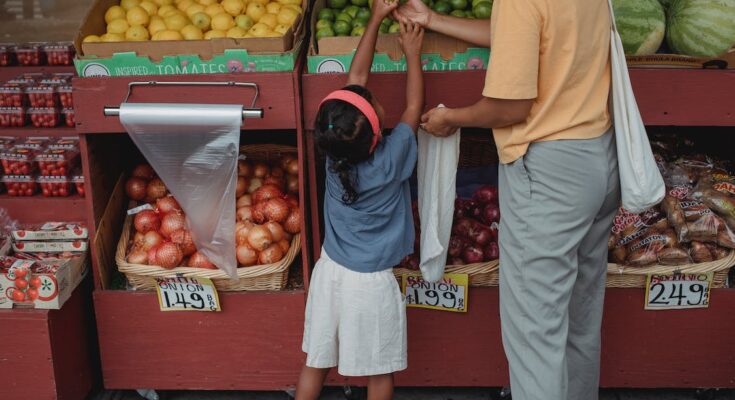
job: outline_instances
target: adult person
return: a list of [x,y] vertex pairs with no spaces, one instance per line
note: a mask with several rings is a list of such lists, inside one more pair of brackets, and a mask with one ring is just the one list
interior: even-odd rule
[[396,17],[410,20],[432,30],[480,45],[491,46],[491,55],[481,100],[466,108],[435,108],[422,116],[422,128],[435,135],[445,136],[464,126],[492,128],[499,153],[499,188],[501,213],[500,240],[500,301],[503,344],[510,369],[512,395],[515,400],[594,400],[598,398],[601,323],[606,273],[607,241],[620,196],[614,135],[608,110],[608,97],[611,79],[609,55],[610,17],[607,0],[494,0],[491,21],[461,19],[432,12],[419,0],[409,0],[396,13]]

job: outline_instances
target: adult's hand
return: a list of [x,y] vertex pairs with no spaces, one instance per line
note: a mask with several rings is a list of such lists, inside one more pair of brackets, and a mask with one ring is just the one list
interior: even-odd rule
[[438,137],[446,137],[452,135],[457,131],[457,127],[452,125],[449,119],[449,116],[452,110],[445,107],[438,107],[430,110],[421,117],[421,122],[420,127],[428,133]]
[[408,20],[414,24],[418,24],[425,28],[430,24],[433,12],[429,7],[420,0],[409,0],[393,12],[394,17],[398,20]]

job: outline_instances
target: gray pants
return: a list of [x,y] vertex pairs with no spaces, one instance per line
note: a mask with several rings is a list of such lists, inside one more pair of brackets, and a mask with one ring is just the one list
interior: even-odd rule
[[510,369],[512,396],[514,400],[598,400],[601,324],[606,276],[607,242],[613,218],[619,205],[619,179],[613,130],[599,138],[590,140],[565,140],[533,143],[525,156],[511,164],[499,166],[499,187],[501,215],[500,238],[500,304],[503,343]]

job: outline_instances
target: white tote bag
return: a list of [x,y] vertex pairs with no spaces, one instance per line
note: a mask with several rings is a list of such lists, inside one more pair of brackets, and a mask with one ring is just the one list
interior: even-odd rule
[[612,86],[610,98],[610,111],[612,115],[616,137],[619,170],[623,208],[634,213],[639,213],[661,202],[665,194],[665,185],[654,158],[647,135],[646,130],[641,118],[631,85],[625,56],[621,40],[616,27],[612,2],[608,0],[611,17],[611,58]]

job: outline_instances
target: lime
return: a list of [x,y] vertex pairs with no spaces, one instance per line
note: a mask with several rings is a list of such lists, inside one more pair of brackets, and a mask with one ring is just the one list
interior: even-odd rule
[[467,0],[449,0],[449,2],[453,10],[464,10],[466,9],[468,4]]
[[336,21],[342,21],[346,22],[351,25],[353,18],[348,14],[344,12],[341,13],[336,16],[335,22]]
[[390,24],[387,25],[383,24],[379,27],[379,33],[384,34],[390,33],[389,32],[389,30]]
[[472,0],[471,4],[473,8],[478,4],[481,3],[489,3],[492,7],[492,0]]
[[344,11],[345,12],[351,16],[353,18],[355,18],[360,8],[354,5],[350,5],[345,8]]
[[353,20],[351,25],[353,29],[359,27],[366,27],[367,25],[367,21],[364,21],[366,20],[356,18],[356,19]]
[[332,24],[330,21],[323,19],[321,19],[317,21],[316,26],[316,30],[318,31],[327,28],[332,28]]
[[324,8],[319,11],[318,15],[318,19],[321,20],[334,21],[335,17],[335,14],[333,10],[328,8]]
[[445,14],[449,14],[449,13],[452,9],[451,5],[443,0],[442,0],[435,2],[433,10],[437,12],[437,13],[447,15]]
[[381,26],[383,25],[390,26],[393,22],[390,18],[386,17],[381,22]]
[[365,27],[363,26],[359,26],[354,28],[353,28],[351,32],[351,36],[361,36],[363,35],[365,31]]
[[396,33],[400,32],[400,27],[399,23],[395,22],[391,24],[388,30],[388,33]]
[[351,4],[359,7],[363,7],[367,5],[368,4],[368,0],[351,0]]
[[347,36],[351,34],[352,28],[350,23],[342,20],[338,20],[333,24],[333,29],[336,35],[341,36]]
[[316,32],[316,36],[317,40],[318,40],[325,37],[331,37],[335,36],[335,33],[331,27],[327,27],[319,30]]
[[488,19],[491,17],[492,7],[489,3],[485,2],[481,2],[474,6],[472,11],[474,15],[477,19]]
[[327,0],[327,3],[329,7],[330,8],[339,10],[344,8],[347,6],[348,2],[347,0]]
[[452,16],[462,18],[466,18],[467,16],[464,10],[454,10],[449,14]]
[[363,7],[364,8],[360,8],[356,16],[356,18],[359,18],[367,20],[366,21],[370,19],[371,15],[371,13],[370,9]]

